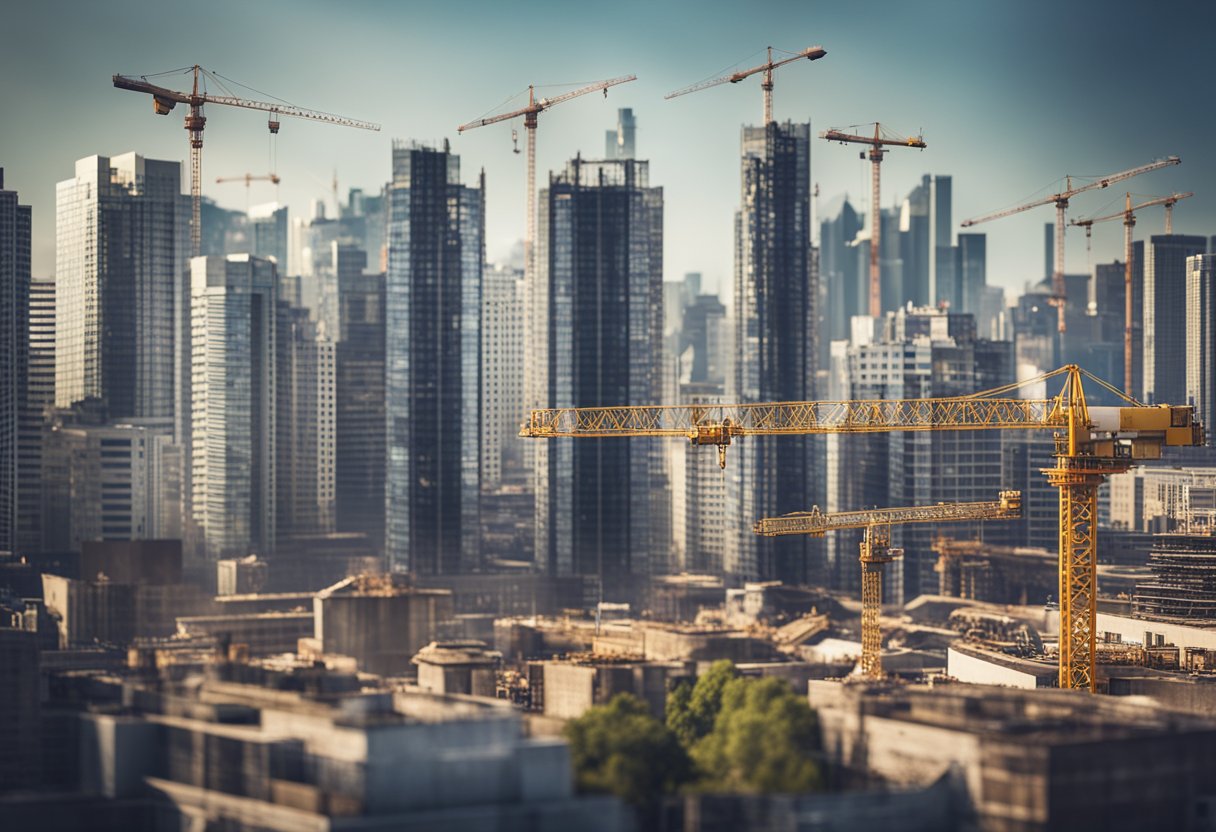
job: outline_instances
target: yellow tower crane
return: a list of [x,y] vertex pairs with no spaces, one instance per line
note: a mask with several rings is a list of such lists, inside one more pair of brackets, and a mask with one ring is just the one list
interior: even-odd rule
[[816,507],[809,511],[764,518],[754,524],[753,531],[762,536],[807,535],[819,537],[830,531],[864,528],[864,537],[860,544],[860,559],[862,572],[861,655],[861,674],[872,679],[883,678],[880,619],[882,596],[882,576],[884,566],[902,556],[902,549],[890,546],[890,526],[921,523],[963,522],[977,520],[1015,519],[1021,516],[1021,491],[1001,491],[997,500],[823,513]]
[[820,137],[826,140],[867,145],[871,148],[868,155],[872,165],[872,185],[870,217],[871,234],[870,243],[870,264],[868,293],[869,303],[869,314],[872,318],[881,316],[880,248],[881,232],[881,205],[880,201],[881,163],[889,146],[899,146],[923,149],[927,147],[921,136],[905,137],[883,133],[880,123],[874,122],[873,136],[855,134],[833,129],[822,132]]
[[[720,465],[725,466],[727,449],[735,437],[756,436],[958,430],[1051,430],[1056,435],[1055,465],[1042,471],[1059,491],[1060,569],[1060,688],[1095,690],[1096,554],[1097,488],[1109,475],[1125,471],[1140,461],[1160,458],[1164,447],[1203,445],[1205,436],[1189,405],[1144,405],[1073,364],[1029,380],[964,397],[915,399],[823,401],[718,405],[630,406],[533,410],[520,436],[539,438],[574,437],[682,437],[697,445],[717,446]],[[1124,407],[1088,407],[1082,382],[1083,375],[1122,399]],[[1019,398],[1017,389],[1063,377],[1061,393],[1049,398]]]
[[1124,220],[1125,265],[1124,282],[1125,304],[1124,349],[1124,390],[1134,395],[1133,386],[1133,286],[1133,265],[1134,250],[1132,236],[1136,220],[1135,212],[1143,208],[1161,205],[1165,206],[1165,234],[1172,235],[1172,213],[1174,205],[1180,200],[1194,196],[1192,191],[1149,200],[1133,206],[1130,193],[1126,194],[1125,210],[1116,213],[1080,220],[1070,220],[1069,225],[1085,228],[1087,240],[1092,233],[1092,226],[1096,223],[1120,218]]

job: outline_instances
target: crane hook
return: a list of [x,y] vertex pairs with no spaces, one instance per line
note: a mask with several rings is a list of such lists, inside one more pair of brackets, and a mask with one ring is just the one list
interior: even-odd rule
[[513,152],[518,155],[521,152],[518,146],[518,133],[516,128],[512,128],[512,132]]

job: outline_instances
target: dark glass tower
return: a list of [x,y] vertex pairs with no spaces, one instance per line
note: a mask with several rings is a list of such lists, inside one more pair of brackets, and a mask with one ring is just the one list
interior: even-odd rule
[[[648,163],[634,160],[587,161],[576,158],[542,190],[537,272],[546,315],[542,346],[543,353],[546,406],[559,407],[653,403],[660,398],[663,321],[662,247],[663,189],[648,187]],[[670,544],[664,508],[668,501],[660,446],[651,439],[601,439],[582,442],[542,443],[536,450],[537,559],[550,573],[599,575],[606,599],[623,598],[630,578],[664,571]]]
[[428,574],[455,573],[476,566],[479,543],[480,391],[480,312],[483,259],[483,190],[460,185],[459,157],[443,149],[398,142],[393,145],[393,180],[389,192],[390,215],[386,291],[386,555],[390,569]]
[[[788,123],[742,129],[741,207],[736,216],[735,314],[735,372],[729,396],[740,401],[783,401],[815,399],[818,263],[811,244],[810,123]],[[727,554],[725,569],[745,579],[778,579],[792,583],[804,583],[818,572],[818,546],[806,537],[757,538],[750,529],[758,517],[808,509],[819,500],[818,442],[809,437],[756,437],[734,453],[734,483],[735,552]]]
[[31,208],[18,203],[17,191],[4,190],[3,171],[0,167],[0,551],[14,551],[18,520],[18,445],[19,433],[29,415],[26,408],[29,355],[28,348],[29,301],[31,276]]

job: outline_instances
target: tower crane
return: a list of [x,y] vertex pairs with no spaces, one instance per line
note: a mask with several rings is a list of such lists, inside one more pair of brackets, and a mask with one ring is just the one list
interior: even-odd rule
[[246,211],[248,214],[249,206],[249,192],[252,181],[266,181],[270,182],[276,186],[280,184],[281,179],[277,174],[273,173],[262,175],[258,175],[247,172],[242,176],[217,177],[215,181],[218,184],[237,182],[244,182],[246,194]]
[[[576,437],[683,437],[695,445],[716,445],[723,468],[727,450],[734,437],[908,431],[975,430],[1046,430],[1055,432],[1055,464],[1042,472],[1059,492],[1060,565],[1060,687],[1095,690],[1096,554],[1097,488],[1111,474],[1122,472],[1141,461],[1160,458],[1163,447],[1203,445],[1205,432],[1188,405],[1144,405],[1073,364],[1032,379],[968,396],[948,398],[788,402],[721,405],[633,406],[533,410],[519,435],[537,438]],[[1088,407],[1082,381],[1084,376],[1123,400],[1119,407]],[[1048,398],[1019,398],[1018,389],[1057,378],[1063,381],[1060,393]]]
[[550,98],[535,98],[535,86],[529,85],[527,106],[505,113],[478,119],[457,127],[459,133],[479,127],[510,120],[522,116],[524,117],[527,159],[526,188],[526,203],[525,266],[525,282],[529,280],[534,269],[533,256],[536,217],[535,198],[535,157],[536,133],[539,113],[570,100],[594,92],[603,91],[605,98],[610,87],[636,80],[635,74],[599,81]]
[[666,95],[664,99],[670,99],[726,83],[738,83],[757,73],[764,73],[761,85],[763,93],[763,110],[765,126],[773,122],[772,93],[774,85],[774,70],[787,64],[804,59],[812,61],[823,58],[827,53],[820,45],[808,47],[789,57],[773,60],[773,49],[770,45],[767,49],[768,59],[764,64],[724,76],[703,81],[672,92]]
[[760,519],[752,528],[757,535],[772,536],[801,534],[821,537],[828,531],[864,528],[864,537],[860,544],[860,559],[862,572],[861,655],[861,674],[872,679],[882,679],[881,636],[880,622],[883,566],[902,556],[902,549],[890,546],[890,526],[917,523],[961,522],[990,519],[1014,519],[1021,516],[1021,493],[1017,491],[1001,491],[997,500],[965,503],[941,503],[934,505],[822,513],[816,505],[813,510]]
[[927,146],[922,137],[901,137],[883,134],[880,123],[875,122],[873,136],[859,135],[832,129],[822,132],[820,137],[826,140],[869,145],[871,149],[868,155],[872,165],[871,223],[869,293],[869,315],[876,318],[882,314],[879,252],[881,235],[880,168],[887,146],[903,146],[923,149]]
[[1066,332],[1065,309],[1066,293],[1064,279],[1065,260],[1064,255],[1064,237],[1065,213],[1072,197],[1090,190],[1107,187],[1112,184],[1145,173],[1181,163],[1179,156],[1170,156],[1165,159],[1096,179],[1083,185],[1073,187],[1073,177],[1066,175],[1065,188],[1058,193],[1011,208],[963,221],[960,225],[965,228],[984,222],[1005,217],[1048,204],[1054,204],[1056,209],[1054,265],[1052,279],[1052,295],[1050,303],[1058,309],[1058,333]]
[[111,80],[116,88],[139,92],[151,95],[154,111],[157,115],[167,115],[179,102],[189,106],[184,125],[189,135],[191,167],[191,196],[192,200],[191,237],[192,256],[201,254],[201,174],[203,135],[206,119],[202,111],[205,104],[220,104],[268,112],[268,128],[271,134],[278,134],[280,127],[279,117],[284,115],[362,129],[380,131],[380,125],[296,106],[281,101],[269,102],[252,100],[232,95],[220,95],[199,90],[200,76],[225,89],[221,76],[195,65],[184,70],[192,72],[193,84],[190,92],[177,91],[149,82],[147,76],[127,76],[115,74]]
[[1172,235],[1172,215],[1173,207],[1178,201],[1193,196],[1193,192],[1186,192],[1149,200],[1134,206],[1131,203],[1131,194],[1127,192],[1125,207],[1123,211],[1099,217],[1079,220],[1070,220],[1069,225],[1084,227],[1087,238],[1091,235],[1093,224],[1120,218],[1124,219],[1125,267],[1124,282],[1125,304],[1124,348],[1124,390],[1132,393],[1133,314],[1133,261],[1134,253],[1132,236],[1136,220],[1134,212],[1143,208],[1161,205],[1165,206],[1165,234]]

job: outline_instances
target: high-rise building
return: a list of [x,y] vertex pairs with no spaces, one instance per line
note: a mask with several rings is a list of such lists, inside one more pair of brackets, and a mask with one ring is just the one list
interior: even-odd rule
[[[872,332],[867,329],[868,320],[859,318],[853,342],[834,346],[831,399],[898,399],[961,396],[1015,381],[1012,343],[977,339],[973,315],[928,308],[906,308],[887,315]],[[946,431],[828,436],[828,511],[851,510],[867,506],[895,506],[989,499],[1002,488],[1002,448],[1000,432]],[[936,590],[930,532],[920,527],[892,527],[892,543],[906,549],[902,566],[890,571],[890,600],[898,601]],[[858,534],[836,533],[828,543],[832,582],[841,590],[859,590]]]
[[46,548],[79,552],[86,541],[121,541],[181,537],[179,480],[181,459],[177,444],[173,444],[174,422],[166,418],[107,423],[85,405],[56,412],[47,433],[44,454],[45,476],[43,497],[49,509],[44,534]]
[[250,229],[251,245],[247,252],[264,259],[274,259],[278,272],[285,272],[287,264],[288,236],[288,207],[276,203],[269,203],[251,207],[248,212],[248,224]]
[[67,407],[86,398],[100,398],[110,419],[175,417],[176,364],[184,345],[178,341],[187,303],[184,269],[185,234],[189,218],[180,184],[180,164],[127,153],[117,157],[91,156],[76,162],[75,176],[57,185],[56,268],[56,406]]
[[0,551],[13,551],[18,538],[19,519],[19,448],[28,417],[27,390],[29,363],[28,331],[31,275],[31,246],[32,218],[30,206],[19,205],[17,191],[4,190],[3,171],[0,167]]
[[1186,260],[1186,402],[1195,406],[1195,416],[1208,428],[1208,444],[1213,444],[1216,410],[1216,254],[1196,254]]
[[[727,395],[741,402],[815,400],[818,329],[818,261],[811,243],[810,123],[788,123],[742,128],[741,204],[736,216],[736,253],[733,309],[735,364]],[[816,456],[821,444],[812,437],[758,437],[731,467],[734,533],[738,542],[727,571],[745,579],[778,579],[791,583],[805,583],[819,572],[818,542],[803,536],[757,538],[750,526],[759,517],[808,509],[820,501]]]
[[[977,316],[977,328],[981,331],[986,331],[985,322],[980,320],[984,294],[987,285],[986,278],[986,235],[981,233],[959,233],[957,239],[955,273],[957,289],[950,305],[956,311],[970,313]],[[939,300],[944,297],[940,280],[938,291]]]
[[636,158],[635,138],[636,134],[636,121],[631,108],[620,108],[618,112],[618,122],[615,130],[606,131],[605,159],[614,160],[632,159]]
[[482,312],[482,442],[481,485],[483,490],[491,490],[503,484],[504,468],[518,470],[522,468],[523,458],[517,434],[524,417],[523,369],[526,361],[524,337],[525,325],[524,281],[522,271],[503,265],[485,267]]
[[484,252],[484,189],[461,185],[459,158],[445,144],[441,149],[395,141],[392,152],[393,179],[389,189],[390,216],[386,289],[386,403],[388,462],[386,477],[386,554],[390,568],[424,574],[453,573],[478,566],[480,530],[479,514],[481,405],[480,330]]
[[277,276],[273,262],[244,254],[221,258],[206,256],[191,260],[192,311],[190,470],[190,508],[194,524],[202,538],[201,552],[206,562],[256,553],[267,554],[274,550],[276,522],[276,318]]
[[[548,316],[534,329],[544,336],[529,349],[539,364],[545,407],[644,404],[660,399],[663,373],[655,357],[663,353],[662,189],[649,186],[646,161],[587,161],[575,157],[540,193],[536,291]],[[536,559],[549,573],[599,575],[606,598],[619,599],[630,577],[666,572],[671,533],[666,515],[669,500],[661,448],[655,440],[611,440],[543,444],[536,448]]]
[[852,316],[868,314],[868,289],[861,275],[868,275],[868,270],[862,270],[854,245],[855,240],[864,227],[864,218],[854,208],[846,196],[836,216],[820,223],[820,271],[822,308],[819,368],[826,369],[829,364],[830,345],[833,341],[849,339]]
[[384,541],[386,444],[385,387],[385,274],[344,273],[339,279],[340,331],[336,352],[336,519],[338,532],[364,532],[375,551],[382,552]]
[[725,332],[726,310],[716,295],[697,295],[692,302],[684,307],[680,338],[679,380],[681,384],[707,385],[720,391],[724,384],[727,361],[726,353],[729,348],[729,333]]
[[28,333],[28,348],[29,352],[26,409],[20,442],[18,480],[18,529],[17,550],[21,552],[39,551],[42,547],[43,521],[43,492],[44,480],[42,464],[46,432],[45,414],[54,406],[55,394],[55,284],[53,280],[35,279],[30,282]]
[[915,306],[935,305],[943,300],[958,308],[960,291],[952,241],[951,213],[952,205],[952,179],[948,176],[926,174],[904,201],[900,215],[899,236],[899,257],[902,264],[903,286],[902,298],[896,306],[911,301]]
[[1180,404],[1186,402],[1186,328],[1180,319],[1187,303],[1187,258],[1206,251],[1206,237],[1191,235],[1152,235],[1145,249],[1143,277],[1143,380],[1145,400],[1150,403]]
[[309,317],[308,310],[279,301],[277,310],[275,387],[276,391],[276,537],[330,533],[335,529],[335,483],[336,431],[335,350],[333,342],[323,333],[323,326]]

